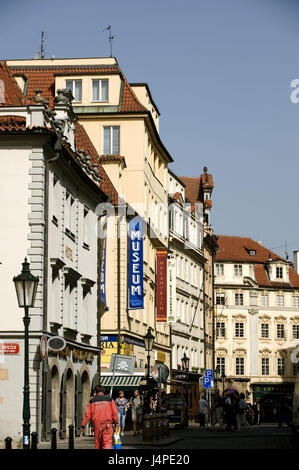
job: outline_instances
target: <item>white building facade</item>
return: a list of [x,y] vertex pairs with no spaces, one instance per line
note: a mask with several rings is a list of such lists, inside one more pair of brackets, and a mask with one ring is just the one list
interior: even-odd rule
[[221,375],[224,387],[232,386],[245,393],[252,402],[260,401],[263,406],[264,418],[273,419],[278,409],[280,399],[286,397],[291,399],[295,378],[298,368],[295,357],[299,342],[299,278],[290,261],[284,259],[249,238],[218,236],[218,248],[215,263],[216,345],[215,351],[216,363]]
[[[97,324],[98,294],[97,290],[98,266],[97,206],[108,198],[100,189],[101,181],[98,169],[84,160],[75,147],[75,120],[68,92],[61,92],[52,112],[37,90],[35,100],[25,106],[13,104],[13,99],[19,95],[25,101],[16,83],[4,65],[0,63],[2,80],[7,91],[4,102],[0,107],[0,142],[1,232],[0,277],[2,289],[2,303],[5,314],[1,315],[0,340],[2,347],[0,370],[1,389],[0,406],[0,441],[10,436],[15,442],[22,438],[22,415],[24,372],[24,326],[22,321],[23,313],[18,307],[12,278],[20,272],[23,260],[27,256],[32,274],[39,277],[39,284],[34,308],[30,308],[29,345],[31,431],[37,431],[39,439],[49,437],[50,427],[56,427],[61,437],[65,435],[69,424],[73,424],[78,431],[84,408],[89,398],[92,381],[98,369]],[[48,338],[59,336],[65,340],[66,346],[62,352],[49,351],[43,362],[40,351],[41,336]],[[5,354],[7,344],[14,344],[15,354]]]

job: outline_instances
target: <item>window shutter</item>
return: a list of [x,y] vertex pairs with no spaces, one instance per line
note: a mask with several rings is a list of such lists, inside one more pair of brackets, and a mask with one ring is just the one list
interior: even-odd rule
[[110,138],[111,128],[109,127],[104,127],[103,140],[103,154],[106,155],[111,153],[110,148]]
[[120,129],[118,126],[114,126],[116,127],[113,127],[113,154],[119,155],[120,151],[120,142],[119,144],[120,137]]

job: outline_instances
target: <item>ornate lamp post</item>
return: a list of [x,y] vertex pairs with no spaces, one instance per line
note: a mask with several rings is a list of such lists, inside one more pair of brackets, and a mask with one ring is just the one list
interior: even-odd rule
[[[185,352],[184,351],[184,355],[182,359],[181,359],[183,371],[188,372],[190,363],[190,359],[187,357]],[[184,385],[184,389],[186,405],[186,413],[185,422],[188,427],[188,416],[189,412],[188,407],[188,392],[187,385]],[[186,375],[187,377],[187,374]]]
[[29,264],[26,257],[22,264],[23,268],[21,273],[13,278],[13,283],[14,281],[19,308],[24,308],[25,314],[23,319],[25,330],[24,342],[25,346],[24,351],[24,378],[23,401],[23,449],[30,449],[30,400],[29,377],[29,326],[30,320],[29,313],[29,308],[34,306],[37,289],[39,281],[39,278],[32,275],[29,268]]
[[144,340],[145,348],[147,352],[147,404],[148,412],[150,412],[150,389],[149,391],[150,385],[150,354],[152,350],[155,337],[153,336],[151,332],[152,328],[148,327],[147,333],[144,337]]
[[223,373],[221,376],[222,382],[222,389],[223,387],[222,394],[224,398],[224,389],[226,377],[227,376]]

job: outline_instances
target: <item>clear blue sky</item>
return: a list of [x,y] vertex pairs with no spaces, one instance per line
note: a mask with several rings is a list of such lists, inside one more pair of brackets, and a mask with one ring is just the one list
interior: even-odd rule
[[176,162],[170,166],[179,176],[198,176],[205,164],[214,177],[214,187],[212,223],[216,233],[246,236],[259,240],[269,248],[279,247],[275,251],[283,255],[285,239],[289,242],[289,251],[299,248],[299,104],[293,104],[290,99],[292,79],[299,79],[299,2],[294,0],[142,0],[77,0],[44,2],[35,0],[1,0],[1,24],[0,35],[2,59],[32,58],[39,48],[41,30],[46,32],[45,57],[79,57],[110,56],[108,32],[102,32],[107,25],[112,25],[113,43],[113,53],[130,82],[147,82],[160,112],[160,136]]

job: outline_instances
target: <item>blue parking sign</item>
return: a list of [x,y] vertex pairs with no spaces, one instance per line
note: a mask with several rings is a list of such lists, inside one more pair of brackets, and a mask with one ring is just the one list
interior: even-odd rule
[[205,376],[208,377],[212,378],[213,380],[213,370],[211,369],[206,369],[205,372]]
[[213,387],[213,379],[211,377],[205,376],[202,379],[202,381],[203,387],[209,389]]

